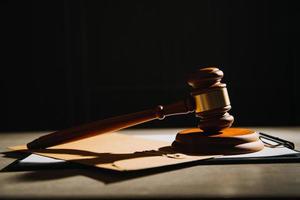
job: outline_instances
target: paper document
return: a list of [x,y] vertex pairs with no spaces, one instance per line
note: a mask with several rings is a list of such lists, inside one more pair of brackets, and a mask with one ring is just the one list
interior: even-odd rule
[[[257,158],[277,156],[299,154],[299,152],[283,147],[272,148],[266,147],[261,151],[253,153],[236,155],[226,156],[219,156],[215,159],[229,159],[234,158],[232,159],[241,158]],[[147,164],[147,165],[143,164],[139,167],[135,165],[139,164],[136,160],[128,159],[127,164],[127,168],[123,166],[123,170],[130,170],[150,167],[154,167],[161,166],[183,162],[187,162],[191,161],[205,159],[209,157],[198,156],[182,158],[177,162],[170,162],[169,159],[173,160],[174,158],[168,158],[166,154],[162,160],[166,160],[168,162],[162,162],[158,160],[152,165]],[[148,135],[143,135],[127,136],[124,138],[129,139],[140,139],[146,140],[147,145],[152,142],[157,142],[162,146],[166,145],[170,145],[174,139],[174,135],[166,134],[146,134]],[[19,162],[22,165],[32,165],[45,164],[64,163],[67,161],[59,159],[56,159],[35,154],[32,154]],[[156,161],[153,158],[147,157],[148,162],[149,160]],[[135,143],[128,141],[131,147]],[[128,163],[129,162],[133,163],[134,166],[129,166]],[[123,138],[121,134],[117,134],[118,137],[120,136]],[[102,144],[101,143],[97,143],[97,146]],[[106,135],[110,138],[109,134]],[[163,141],[165,143],[159,143]],[[113,144],[111,142],[111,147]],[[144,159],[140,161],[145,161]],[[123,160],[123,164],[127,162],[124,162]],[[92,164],[91,162],[87,164]],[[122,163],[122,161],[118,163]],[[171,156],[172,154],[168,155]],[[179,154],[182,155],[184,154]],[[177,161],[179,160],[174,160]]]
[[[35,150],[33,153],[43,156],[82,164],[96,167],[121,171],[128,171],[145,169],[170,165],[213,158],[215,156],[195,156],[187,155],[175,152],[171,147],[171,142],[146,139],[117,133],[110,133],[108,134],[104,134],[76,141],[48,148],[49,149]],[[14,150],[27,150],[26,146],[24,145],[10,148]],[[40,160],[41,157],[34,157],[27,158],[27,161]],[[48,159],[43,162],[49,162],[49,159]]]

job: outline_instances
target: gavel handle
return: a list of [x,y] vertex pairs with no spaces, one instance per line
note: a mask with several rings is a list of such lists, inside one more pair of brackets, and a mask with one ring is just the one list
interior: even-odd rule
[[110,118],[93,122],[59,131],[54,132],[44,136],[38,138],[27,144],[28,149],[41,149],[65,143],[105,133],[117,131],[126,128],[143,123],[156,119],[162,119],[167,116],[174,115],[186,114],[194,111],[194,103],[189,97],[188,99],[164,106],[159,105],[156,108],[134,113],[124,115]]

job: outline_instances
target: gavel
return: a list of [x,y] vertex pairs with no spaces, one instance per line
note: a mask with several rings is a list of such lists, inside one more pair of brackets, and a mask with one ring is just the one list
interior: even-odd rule
[[231,108],[230,102],[226,86],[221,80],[223,77],[223,72],[217,68],[213,67],[207,67],[198,70],[188,75],[187,82],[192,88],[191,92],[186,99],[167,105],[159,105],[153,109],[138,112],[110,118],[93,122],[59,131],[54,132],[36,139],[27,144],[28,149],[41,149],[93,136],[105,133],[114,132],[126,128],[153,120],[158,119],[162,120],[166,117],[173,115],[180,115],[195,112],[196,117],[200,118],[198,128],[206,133],[210,133],[212,134],[220,132],[220,130],[231,127],[234,119],[228,112]]

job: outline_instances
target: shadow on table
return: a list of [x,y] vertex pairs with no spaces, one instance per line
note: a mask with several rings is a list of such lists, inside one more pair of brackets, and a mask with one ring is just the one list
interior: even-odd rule
[[[18,159],[1,170],[0,172],[16,172],[27,171],[27,173],[23,173],[14,178],[18,181],[30,182],[33,181],[42,181],[66,178],[80,175],[88,177],[102,182],[108,184],[127,180],[151,175],[184,168],[193,166],[197,164],[196,162],[185,163],[174,165],[141,170],[131,171],[124,171],[120,172],[107,169],[97,168],[79,164],[71,162],[65,162],[38,164],[30,164],[28,165],[20,163],[20,159],[24,158],[29,155],[27,153],[20,158],[20,152],[6,152],[4,157],[17,158]],[[162,147],[159,151],[155,151],[137,152],[130,154],[119,154],[97,153],[70,149],[70,150],[62,149],[64,150],[56,149],[48,149],[46,153],[64,153],[80,155],[87,156],[93,156],[95,157],[89,158],[91,163],[94,164],[110,163],[115,161],[134,158],[152,156],[162,156],[162,154],[169,153],[173,151],[168,147]],[[87,161],[87,159],[83,159],[82,161]]]
[[[91,178],[102,182],[106,184],[114,183],[128,180],[138,178],[171,171],[193,166],[197,164],[193,163],[189,163],[187,164],[182,164],[174,166],[168,166],[156,168],[137,171],[131,172],[120,172],[104,169],[100,169],[92,167],[87,167],[74,164],[66,165],[65,167],[53,169],[49,166],[48,170],[45,168],[42,170],[27,171],[27,173],[18,175],[16,178],[16,181],[29,182],[41,181],[54,180],[60,179],[77,176],[83,176]],[[13,172],[8,167],[0,171],[1,172]]]

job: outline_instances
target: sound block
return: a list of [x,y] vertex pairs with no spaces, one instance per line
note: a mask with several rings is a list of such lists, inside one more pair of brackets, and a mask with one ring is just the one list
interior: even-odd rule
[[259,134],[254,131],[249,129],[235,128],[230,128],[224,129],[216,133],[212,133],[206,132],[198,128],[193,128],[191,129],[183,130],[178,133],[175,140],[172,144],[172,147],[179,151],[190,154],[205,155],[233,155],[238,154],[251,153],[256,152],[262,150],[264,146],[262,142],[259,138]]

